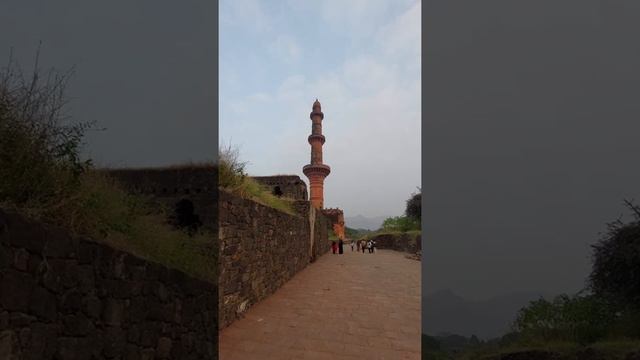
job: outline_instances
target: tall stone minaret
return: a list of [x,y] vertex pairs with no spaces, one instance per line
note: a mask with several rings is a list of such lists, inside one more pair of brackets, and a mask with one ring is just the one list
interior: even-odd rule
[[321,103],[316,99],[312,107],[312,112],[309,114],[312,121],[312,134],[307,138],[311,146],[311,163],[303,167],[303,173],[309,178],[310,188],[310,200],[314,208],[323,209],[323,189],[324,179],[330,174],[330,167],[322,163],[322,147],[325,142],[325,138],[322,134],[322,121],[324,116],[321,110]]

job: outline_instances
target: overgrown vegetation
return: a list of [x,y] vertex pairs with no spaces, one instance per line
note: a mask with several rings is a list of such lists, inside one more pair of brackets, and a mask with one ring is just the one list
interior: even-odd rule
[[402,216],[390,217],[385,219],[381,227],[378,231],[378,233],[408,232],[419,231],[421,230],[421,189],[418,187],[418,192],[410,195],[406,202],[405,214]]
[[39,69],[36,56],[36,65],[31,76],[26,77],[20,68],[11,59],[0,75],[0,206],[4,209],[19,212],[29,217],[68,229],[72,234],[87,236],[143,257],[186,272],[194,276],[216,282],[216,250],[212,243],[213,237],[202,232],[191,236],[172,227],[167,221],[167,210],[145,198],[128,194],[113,180],[93,169],[91,162],[80,158],[80,152],[83,136],[91,124],[71,121],[65,114],[66,99],[63,91],[73,72],[60,73],[51,70],[43,74]]
[[623,339],[640,339],[640,209],[626,200],[625,205],[633,212],[634,220],[626,224],[620,220],[607,224],[607,231],[597,244],[593,246],[593,266],[587,289],[574,296],[560,295],[552,301],[541,299],[532,303],[521,310],[514,324],[514,329],[518,342],[524,344],[544,343],[553,340],[559,340],[584,345],[591,344],[600,341],[611,341]]
[[407,199],[406,204],[405,214],[401,216],[390,217],[384,220],[382,226],[374,232],[365,235],[366,237],[370,237],[381,234],[406,233],[419,233],[421,230],[421,189],[418,187],[418,192],[410,195],[409,199]]
[[380,231],[385,232],[399,232],[420,231],[420,221],[410,218],[406,216],[398,216],[396,217],[392,217],[385,219],[380,230]]
[[608,359],[621,359],[630,351],[640,351],[640,208],[625,200],[626,205],[633,213],[633,220],[627,223],[618,220],[607,224],[607,231],[597,244],[593,246],[593,266],[586,289],[575,295],[560,295],[551,300],[538,299],[520,310],[514,322],[512,331],[501,338],[469,345],[460,353],[443,351],[438,340],[428,336],[425,344],[429,346],[428,358],[439,359],[494,359],[496,355],[533,350],[542,350],[554,352],[565,358],[576,358],[580,352],[588,349],[599,352]]
[[245,169],[247,163],[240,161],[239,150],[229,145],[219,149],[219,165],[218,169],[219,183],[220,188],[235,194],[239,196],[279,210],[292,215],[296,214],[290,202],[283,198],[278,197],[274,195],[258,182],[254,179],[248,176]]
[[515,338],[519,344],[533,346],[555,341],[575,343],[581,345],[590,344],[605,337],[612,323],[615,319],[615,311],[602,299],[592,295],[578,295],[573,296],[561,295],[552,300],[540,299],[532,302],[526,307],[521,309],[514,323]]
[[418,188],[418,192],[411,194],[411,196],[406,202],[405,216],[420,223],[421,219],[421,205],[422,199],[421,188]]
[[625,205],[632,212],[633,220],[626,224],[619,219],[606,225],[607,231],[599,242],[593,246],[593,268],[589,278],[590,288],[594,293],[623,310],[636,312],[640,311],[640,208],[629,201],[625,201]]

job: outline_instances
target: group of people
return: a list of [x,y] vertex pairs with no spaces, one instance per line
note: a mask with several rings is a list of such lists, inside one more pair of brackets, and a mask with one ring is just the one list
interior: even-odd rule
[[[354,251],[354,249],[357,245],[357,250],[358,252],[362,251],[364,254],[366,250],[370,253],[375,253],[375,241],[370,239],[371,240],[361,240],[356,242],[352,241],[350,242],[351,250]],[[344,242],[341,238],[337,241],[332,241],[332,248],[333,254],[343,254],[344,250]]]
[[[367,240],[361,240],[357,242],[357,248],[358,252],[361,251],[364,253],[368,250],[369,253],[374,253],[375,251],[375,241],[371,239]],[[354,248],[353,241],[351,245],[353,251]]]

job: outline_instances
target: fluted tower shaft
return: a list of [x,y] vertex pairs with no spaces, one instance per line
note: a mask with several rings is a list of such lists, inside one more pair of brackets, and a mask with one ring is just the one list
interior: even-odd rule
[[312,129],[311,134],[308,138],[308,141],[311,146],[311,163],[303,167],[303,173],[309,178],[310,190],[310,201],[315,208],[323,209],[323,191],[324,179],[330,174],[330,167],[323,164],[322,151],[322,147],[325,142],[325,138],[322,132],[322,121],[324,116],[321,110],[321,105],[317,98],[312,107],[312,112],[309,114],[312,121]]

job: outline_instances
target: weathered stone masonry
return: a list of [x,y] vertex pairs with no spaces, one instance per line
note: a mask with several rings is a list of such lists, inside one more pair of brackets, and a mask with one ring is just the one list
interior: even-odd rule
[[380,234],[372,238],[376,243],[376,247],[379,249],[386,249],[414,253],[420,252],[422,250],[421,243],[421,234],[399,233],[401,234]]
[[[137,169],[117,169],[103,170],[110,176],[116,179],[130,192],[134,194],[149,196],[165,205],[170,210],[175,211],[178,204],[186,201],[192,205],[194,214],[198,217],[205,229],[213,233],[217,233],[217,212],[218,208],[216,202],[218,193],[216,168],[210,167],[159,168]],[[169,216],[176,216],[174,212]]]
[[225,327],[238,318],[251,306],[271,295],[287,281],[316,258],[329,250],[328,232],[328,219],[307,201],[293,202],[298,215],[291,215],[221,191],[220,195],[219,262],[219,304],[220,308],[219,319],[220,328]]
[[268,189],[275,196],[288,198],[294,200],[307,200],[308,197],[306,184],[296,175],[278,175],[274,176],[264,176],[252,177],[257,181]]
[[329,251],[328,230],[332,222],[323,213],[306,200],[307,192],[304,182],[297,176],[287,176],[259,177],[255,179],[267,186],[280,187],[284,197],[290,198],[297,214],[291,215],[221,191],[214,187],[216,177],[215,168],[200,167],[196,168],[139,169],[108,170],[109,175],[114,176],[132,193],[147,195],[165,204],[171,209],[181,202],[188,201],[193,204],[193,211],[206,229],[219,235],[212,238],[212,251],[217,251],[219,274],[219,327],[223,328],[241,316],[249,307],[271,295],[282,285],[319,256]]
[[213,284],[192,278],[183,273],[86,239],[70,237],[63,230],[43,225],[20,216],[0,211],[0,359],[75,359],[102,358],[135,359],[206,359],[217,358],[217,287]]

